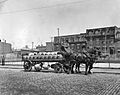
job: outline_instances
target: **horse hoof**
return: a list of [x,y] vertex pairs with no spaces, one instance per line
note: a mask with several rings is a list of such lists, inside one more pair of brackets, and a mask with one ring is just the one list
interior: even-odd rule
[[87,75],[87,73],[84,74]]
[[92,72],[88,72],[88,74],[92,74]]
[[77,73],[82,73],[80,71]]
[[71,72],[71,74],[74,74],[74,72]]

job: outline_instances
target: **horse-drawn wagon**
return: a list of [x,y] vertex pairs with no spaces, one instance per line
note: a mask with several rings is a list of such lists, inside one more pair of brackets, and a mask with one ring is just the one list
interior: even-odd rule
[[[80,66],[80,64],[85,64],[85,74],[90,73],[91,73],[90,71],[92,68],[94,62],[95,64],[96,56],[97,58],[96,53],[96,51],[94,50],[92,50],[92,53],[87,54],[91,56],[87,56],[86,54],[82,53],[69,53],[64,50],[64,46],[63,49],[60,50],[62,51],[50,53],[43,52],[45,53],[40,53],[32,55],[23,56],[24,65],[23,66],[25,71],[31,71],[31,70],[34,65],[35,70],[38,71],[42,70],[44,68],[43,64],[44,66],[44,62],[53,62],[55,63],[47,66],[53,68],[55,72],[59,72],[74,73],[73,69],[76,64],[76,70],[75,68],[76,72],[78,72],[76,71],[80,72],[79,68]],[[39,68],[36,67],[37,64]]]

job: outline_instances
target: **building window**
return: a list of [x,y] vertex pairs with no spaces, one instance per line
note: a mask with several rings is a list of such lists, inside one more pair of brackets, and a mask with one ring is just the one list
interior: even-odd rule
[[93,35],[93,31],[89,31],[89,36],[92,36]]
[[101,34],[100,33],[100,31],[99,30],[95,30],[95,32],[93,32],[97,35]]
[[99,39],[96,39],[95,43],[98,45],[99,45]]
[[65,38],[65,42],[70,40],[69,39],[69,38]]
[[77,44],[77,49],[80,49],[80,44]]
[[75,46],[74,44],[71,44],[71,49],[74,50]]
[[76,42],[78,41],[77,36],[74,37],[74,38],[75,43]]
[[61,38],[61,43],[64,43],[64,38]]
[[72,37],[70,38],[71,42],[74,42],[74,37]]
[[79,42],[80,37],[77,37],[77,41]]
[[81,36],[81,41],[85,41],[85,37],[83,36]]
[[107,51],[108,48],[106,47],[102,47],[102,49],[104,52]]
[[79,42],[82,41],[81,38],[81,36],[77,37],[80,39],[78,40]]
[[109,28],[109,32],[110,34],[114,34],[115,29],[112,27],[113,28]]
[[102,35],[105,35],[106,33],[106,28],[102,29],[101,28]]
[[116,38],[120,38],[120,32],[118,31],[117,30],[116,37]]
[[110,33],[110,29],[107,29],[106,33],[107,31],[108,35]]

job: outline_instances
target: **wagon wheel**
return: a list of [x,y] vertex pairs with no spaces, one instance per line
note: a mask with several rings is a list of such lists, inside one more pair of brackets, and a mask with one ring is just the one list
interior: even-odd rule
[[32,69],[31,61],[24,61],[24,65],[23,66],[25,71],[31,71]]
[[68,68],[64,67],[63,68],[65,73],[70,74],[70,70]]
[[69,72],[67,66],[65,65],[63,65],[63,70],[66,74],[67,73]]
[[62,71],[62,67],[58,65],[57,64],[54,68],[54,71],[57,73],[61,73]]

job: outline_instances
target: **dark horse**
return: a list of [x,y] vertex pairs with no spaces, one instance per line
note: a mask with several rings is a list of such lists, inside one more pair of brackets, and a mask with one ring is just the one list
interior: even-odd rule
[[95,48],[94,50],[93,48],[88,51],[88,53],[83,52],[79,53],[75,53],[66,51],[65,47],[63,46],[61,46],[61,51],[58,53],[60,54],[64,57],[62,58],[65,58],[65,61],[63,63],[63,68],[66,73],[74,73],[74,69],[73,71],[74,65],[76,65],[75,71],[78,72],[80,72],[80,64],[85,64],[85,75],[88,75],[86,74],[91,73],[91,69],[93,68],[93,64],[94,64],[98,57],[98,52]]
[[98,56],[98,52],[100,53],[100,51],[98,51],[97,50],[92,48],[93,49],[90,49],[87,53],[83,52],[79,53],[76,57],[76,65],[75,70],[77,73],[81,73],[80,68],[80,64],[85,64],[85,74],[86,76],[89,72],[90,75],[91,71],[92,67],[93,69],[93,65],[97,59],[99,55]]

